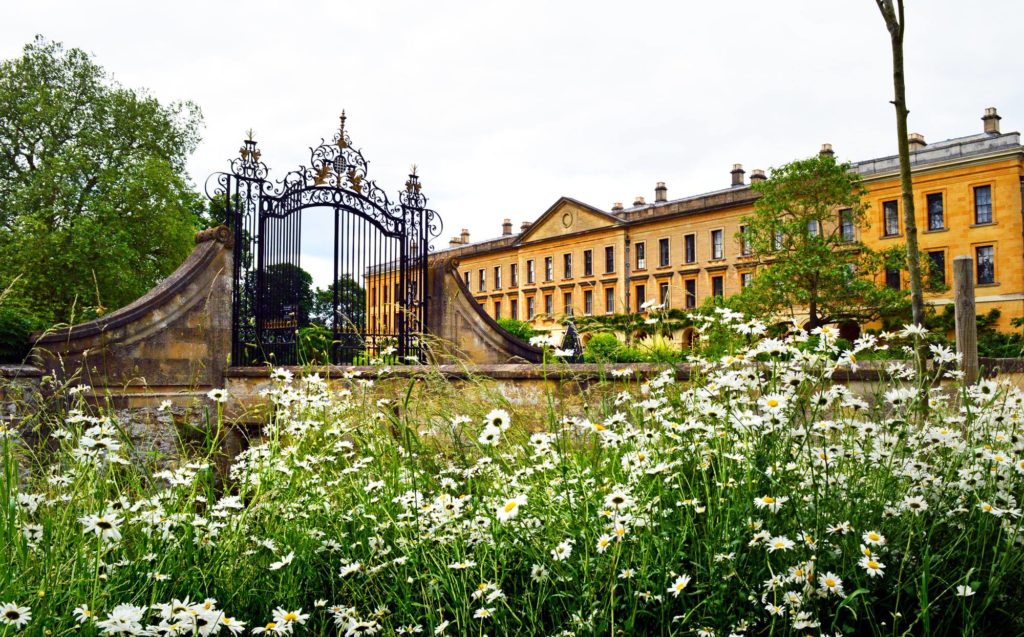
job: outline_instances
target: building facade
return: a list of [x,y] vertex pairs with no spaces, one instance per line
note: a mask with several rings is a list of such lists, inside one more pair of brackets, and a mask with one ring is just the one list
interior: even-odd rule
[[[741,165],[734,165],[727,189],[670,200],[664,183],[658,182],[652,204],[638,196],[629,208],[616,203],[609,211],[563,196],[531,223],[523,223],[516,234],[506,218],[500,237],[472,244],[466,229],[440,253],[457,258],[459,273],[475,298],[492,317],[528,320],[540,329],[555,329],[564,315],[593,315],[640,311],[649,299],[673,308],[696,308],[709,297],[735,295],[756,275],[756,264],[739,239],[743,217],[752,213],[757,196],[750,183],[767,178],[762,170],[753,170],[749,182]],[[922,259],[931,259],[951,289],[953,256],[967,255],[975,259],[977,311],[980,315],[995,307],[1001,309],[1000,329],[1010,329],[1010,320],[1024,315],[1024,233],[1022,195],[1024,184],[1024,151],[1018,133],[1001,133],[995,108],[986,109],[980,133],[928,145],[920,135],[911,135],[914,198]],[[906,240],[897,156],[858,161],[852,165],[866,189],[868,227],[849,226],[837,209],[836,221],[844,233],[873,249],[884,249]],[[908,286],[906,271],[877,272],[878,281],[894,286]],[[952,291],[926,294],[926,303],[941,306],[952,302]],[[827,143],[820,152],[833,152]]]

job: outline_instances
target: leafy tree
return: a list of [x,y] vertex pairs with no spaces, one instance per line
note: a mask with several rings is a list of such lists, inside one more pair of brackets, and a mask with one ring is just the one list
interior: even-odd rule
[[364,330],[366,326],[366,291],[351,275],[345,274],[335,282],[324,288],[317,288],[313,296],[312,307],[310,318],[312,322],[327,328],[333,328],[334,296],[335,288],[338,293],[338,319],[340,328]]
[[[294,264],[285,262],[268,265],[264,268],[263,281],[263,292],[260,315],[264,321],[275,322],[279,325],[292,321],[296,322],[295,327],[307,327],[310,323],[313,314],[315,302],[311,275],[300,267]],[[251,281],[258,278],[257,272],[253,271],[246,275]],[[246,286],[255,291],[257,285]],[[246,301],[243,296],[243,315]]]
[[903,294],[878,283],[876,277],[891,256],[873,251],[843,232],[840,215],[855,228],[867,226],[862,198],[865,190],[847,163],[838,163],[832,155],[822,155],[795,161],[772,171],[770,179],[752,185],[761,197],[754,203],[754,212],[742,220],[747,229],[736,237],[756,259],[758,268],[752,282],[737,299],[742,310],[761,316],[771,316],[788,309],[793,315],[807,313],[810,328],[833,323],[873,320],[905,303]]
[[16,281],[11,294],[38,318],[49,323],[83,318],[82,306],[92,306],[96,313],[134,301],[179,265],[191,250],[199,216],[206,206],[189,186],[184,163],[197,144],[201,117],[198,108],[189,102],[163,105],[149,94],[119,86],[85,52],[38,37],[26,46],[21,57],[0,62],[0,288]]

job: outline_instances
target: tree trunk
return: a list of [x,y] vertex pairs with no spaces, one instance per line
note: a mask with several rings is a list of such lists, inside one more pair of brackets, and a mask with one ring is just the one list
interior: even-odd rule
[[[894,97],[893,103],[896,113],[900,175],[906,237],[907,267],[909,273],[911,292],[912,319],[915,324],[924,325],[923,287],[921,275],[915,210],[913,195],[907,120],[909,112],[906,103],[903,51],[903,39],[905,27],[903,0],[896,0],[896,9],[893,5],[893,0],[876,0],[890,34],[893,63]],[[923,366],[926,346],[922,342],[917,351],[918,362]]]

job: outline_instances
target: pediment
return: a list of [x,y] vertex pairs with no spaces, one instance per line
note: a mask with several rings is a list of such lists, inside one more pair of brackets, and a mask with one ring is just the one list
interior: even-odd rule
[[620,219],[608,213],[583,203],[567,197],[562,197],[536,220],[525,233],[520,236],[516,244],[532,242],[607,227],[615,226],[623,223]]

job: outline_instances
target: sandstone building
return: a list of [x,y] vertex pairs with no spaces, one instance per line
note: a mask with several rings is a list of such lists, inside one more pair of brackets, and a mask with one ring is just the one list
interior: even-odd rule
[[[730,185],[722,190],[671,199],[664,182],[658,182],[651,203],[639,196],[628,206],[616,203],[609,211],[563,196],[532,222],[525,222],[515,231],[509,218],[504,220],[500,237],[473,243],[466,229],[438,254],[456,258],[460,275],[477,301],[491,317],[530,320],[537,328],[554,327],[565,314],[592,315],[638,311],[648,298],[675,308],[696,308],[710,296],[737,294],[755,273],[755,264],[740,242],[741,218],[752,213],[756,195],[749,184],[767,178],[762,170],[752,170],[748,183],[741,164],[732,167]],[[1002,312],[1000,327],[1008,330],[1010,319],[1024,315],[1024,234],[1022,196],[1024,185],[1024,151],[1018,133],[1001,133],[996,108],[986,109],[980,133],[929,144],[918,134],[911,135],[914,194],[922,259],[930,258],[951,285],[953,256],[968,255],[975,259],[978,314],[997,308]],[[836,220],[843,232],[876,250],[904,242],[904,219],[896,155],[852,163],[868,192],[865,199],[870,227],[854,227],[836,210]],[[906,272],[890,271],[875,275],[890,286],[907,287]],[[928,304],[943,305],[952,302],[952,291],[926,295]],[[820,152],[832,153],[831,146],[825,143]]]

